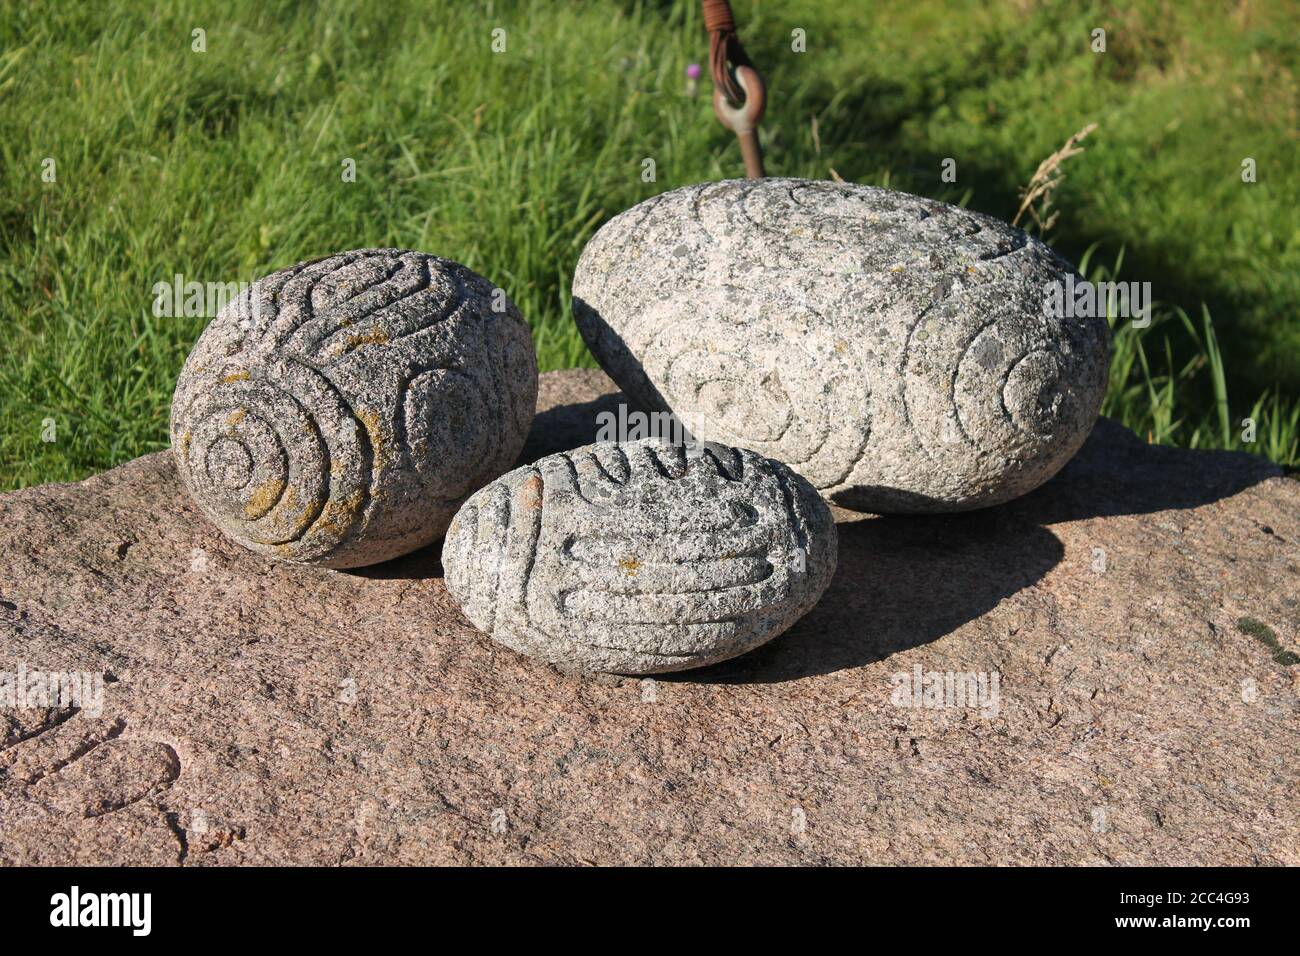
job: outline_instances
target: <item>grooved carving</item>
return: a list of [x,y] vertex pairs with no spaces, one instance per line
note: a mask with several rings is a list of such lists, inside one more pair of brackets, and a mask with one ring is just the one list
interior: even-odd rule
[[705,184],[665,193],[609,221],[585,248],[573,281],[574,314],[583,336],[605,370],[641,407],[678,414],[701,438],[752,449],[787,463],[835,503],[868,511],[956,511],[999,503],[1027,492],[1054,474],[1080,446],[1095,422],[1108,377],[1108,328],[1104,318],[1062,318],[1046,310],[1048,284],[1064,280],[1071,268],[1042,243],[992,218],[931,200],[867,186],[774,178]]
[[508,474],[471,497],[454,519],[442,552],[448,587],[470,620],[497,640],[525,654],[590,670],[646,674],[698,666],[737,655],[777,635],[810,609],[829,582],[835,567],[835,532],[829,509],[808,483],[784,466],[751,452],[709,444],[697,451],[649,440],[624,444],[602,443],[551,456]]
[[366,249],[301,264],[262,279],[216,317],[201,336],[182,371],[172,405],[172,440],[182,480],[205,515],[240,544],[284,560],[344,567],[383,561],[435,541],[464,497],[511,466],[523,445],[536,401],[536,364],[529,331],[518,311],[485,280],[459,264],[422,253],[392,249]]

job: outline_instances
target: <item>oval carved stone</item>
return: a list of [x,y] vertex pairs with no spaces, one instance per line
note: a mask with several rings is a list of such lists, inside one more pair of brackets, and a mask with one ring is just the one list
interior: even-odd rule
[[747,448],[788,463],[837,505],[873,512],[941,512],[977,508],[1010,500],[1045,482],[1078,450],[1094,424],[1106,388],[1109,332],[1104,318],[1064,318],[1048,307],[1050,287],[1074,271],[1043,243],[999,221],[949,205],[879,188],[830,182],[778,178],[696,185],[659,195],[617,216],[598,231],[582,254],[573,283],[574,314],[583,337],[605,370],[637,404],[651,410],[670,410],[692,425],[697,437]]
[[251,550],[286,561],[344,568],[376,563],[425,546],[441,536],[464,498],[511,467],[522,447],[535,410],[537,371],[530,331],[515,306],[486,280],[455,262],[418,252],[367,248],[300,264],[257,281],[215,317],[197,341],[180,375],[172,405],[171,440],[181,480],[205,515],[226,534]]
[[455,516],[444,543],[442,560],[448,589],[472,624],[519,653],[588,671],[645,674],[698,667],[739,655],[777,636],[813,607],[831,580],[836,564],[836,531],[829,509],[813,488],[789,468],[754,453],[712,444],[682,446],[651,439],[627,443],[601,443],[545,458],[509,473],[473,495]]

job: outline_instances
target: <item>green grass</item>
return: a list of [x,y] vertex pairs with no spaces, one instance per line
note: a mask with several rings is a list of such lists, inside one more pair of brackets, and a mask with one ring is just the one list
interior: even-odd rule
[[[153,316],[152,287],[177,273],[202,282],[246,281],[299,260],[365,244],[413,247],[458,259],[502,285],[531,320],[543,369],[592,363],[569,318],[568,284],[581,246],[609,216],[667,188],[739,174],[734,140],[714,122],[706,94],[687,96],[682,71],[707,51],[696,2],[287,2],[280,0],[151,3],[0,0],[0,323],[0,488],[78,478],[164,445],[172,383],[204,320]],[[1105,410],[1155,442],[1243,448],[1296,464],[1300,384],[1300,221],[1296,67],[1300,46],[1288,3],[1133,2],[1128,13],[1071,2],[954,5],[938,0],[859,4],[735,2],[747,46],[768,77],[772,99],[763,133],[770,173],[887,184],[1010,218],[1037,163],[1088,122],[1100,123],[1056,196],[1062,219],[1048,239],[1091,272],[1150,282],[1162,303],[1150,330],[1117,325],[1113,386]],[[1108,53],[1089,51],[1089,30],[1107,28]],[[1242,446],[1240,419],[1257,419],[1257,442]],[[940,181],[942,158],[957,159],[957,183]],[[1240,182],[1240,161],[1255,158],[1258,182]],[[492,28],[507,29],[507,52],[491,53]],[[793,28],[806,30],[808,53],[790,51]],[[194,28],[206,29],[208,52],[191,52]],[[641,181],[643,158],[656,160],[657,182]],[[57,183],[41,181],[44,158],[56,160]],[[357,182],[342,183],[343,159],[356,160]]]
[[[1122,423],[1151,442],[1193,448],[1229,449],[1254,453],[1291,468],[1300,465],[1300,402],[1283,394],[1277,387],[1259,394],[1250,404],[1237,402],[1228,392],[1223,356],[1210,312],[1203,304],[1195,321],[1180,306],[1156,305],[1148,328],[1135,328],[1130,321],[1117,319],[1114,301],[1108,304],[1108,316],[1112,330],[1110,385],[1101,413]],[[1111,281],[1122,275],[1123,249],[1112,266],[1092,265],[1092,249],[1080,259],[1080,270],[1094,283]]]
[[1300,664],[1300,656],[1295,653],[1284,648],[1280,642],[1275,631],[1266,624],[1250,617],[1242,617],[1237,622],[1237,627],[1240,632],[1254,637],[1269,649],[1275,662],[1287,666]]

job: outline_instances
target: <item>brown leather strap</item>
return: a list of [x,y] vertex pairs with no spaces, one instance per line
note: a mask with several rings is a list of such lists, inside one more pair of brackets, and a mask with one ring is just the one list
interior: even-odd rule
[[730,61],[732,68],[743,65],[751,65],[736,34],[735,20],[728,0],[701,0],[705,28],[710,34],[710,56],[711,74],[715,87],[721,89],[733,104],[743,103],[744,95],[727,63]]
[[703,14],[705,29],[710,32],[720,31],[734,33],[736,28],[734,18],[728,0],[702,0]]

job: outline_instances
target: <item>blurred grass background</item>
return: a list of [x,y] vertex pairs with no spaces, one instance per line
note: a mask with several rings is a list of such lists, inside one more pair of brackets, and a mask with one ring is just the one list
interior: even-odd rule
[[[592,363],[569,316],[569,278],[584,243],[605,219],[659,191],[741,173],[734,139],[712,118],[707,77],[694,98],[686,92],[685,65],[707,61],[707,42],[695,0],[624,2],[389,0],[383,4],[273,0],[40,2],[0,0],[0,407],[0,489],[80,477],[164,446],[173,380],[205,319],[154,317],[152,287],[178,273],[201,282],[243,282],[306,258],[371,244],[418,248],[460,260],[504,287],[532,322],[543,370]],[[1152,441],[1203,447],[1240,447],[1294,466],[1300,456],[1300,230],[1296,7],[1289,1],[1136,0],[1124,5],[1016,0],[982,3],[733,0],[745,43],[768,79],[771,100],[763,131],[769,173],[881,184],[966,205],[1009,220],[1036,165],[1087,123],[1099,123],[1055,196],[1062,216],[1046,238],[1093,277],[1151,282],[1158,305],[1149,330],[1117,320],[1111,391],[1104,410]],[[1256,417],[1257,441],[1242,443],[1241,418]],[[1091,52],[1091,30],[1106,29],[1106,53]],[[1258,182],[1242,183],[1241,161],[1255,159]],[[957,160],[957,182],[940,180],[945,157]],[[641,181],[643,158],[656,160],[657,182]],[[492,30],[505,28],[506,52],[492,53]],[[192,30],[205,30],[207,53],[192,52]],[[793,29],[805,30],[807,52],[791,51]],[[356,160],[356,182],[342,182],[343,159]],[[46,157],[56,160],[57,182],[41,180]]]

